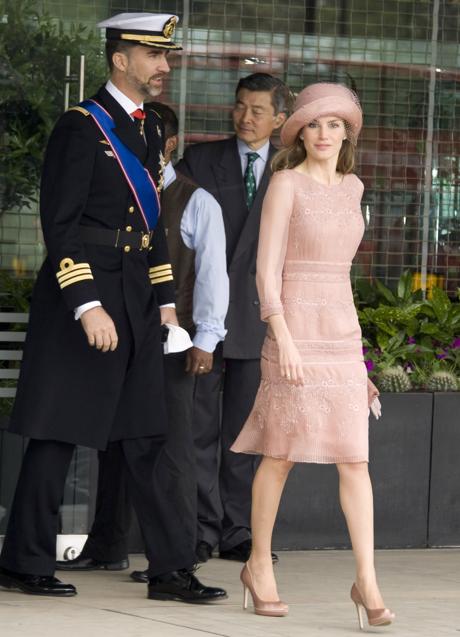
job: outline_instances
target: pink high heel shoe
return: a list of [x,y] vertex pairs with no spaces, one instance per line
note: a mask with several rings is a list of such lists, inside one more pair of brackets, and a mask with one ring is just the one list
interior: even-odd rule
[[355,583],[352,586],[350,594],[352,600],[356,606],[358,616],[359,626],[361,630],[364,630],[363,609],[366,613],[369,626],[383,626],[391,624],[395,620],[395,615],[389,608],[377,609],[370,609],[365,606],[361,595]]
[[247,562],[241,571],[240,578],[243,585],[244,594],[243,609],[247,609],[249,592],[251,593],[255,614],[264,616],[279,617],[286,616],[289,610],[288,605],[281,601],[262,601],[257,595],[254,588],[252,576]]

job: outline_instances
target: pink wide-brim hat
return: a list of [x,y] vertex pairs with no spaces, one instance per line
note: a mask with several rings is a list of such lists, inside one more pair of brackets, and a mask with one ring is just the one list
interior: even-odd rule
[[345,121],[348,140],[355,144],[362,126],[362,112],[358,97],[353,91],[341,84],[324,82],[310,85],[303,89],[298,95],[295,102],[293,114],[286,121],[281,131],[280,138],[283,145],[288,146],[294,143],[298,134],[302,128],[317,118],[327,116],[335,116]]

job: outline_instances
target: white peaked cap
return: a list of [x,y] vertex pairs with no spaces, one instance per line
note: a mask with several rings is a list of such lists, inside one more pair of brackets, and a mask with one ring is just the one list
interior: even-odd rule
[[167,49],[181,49],[181,47],[172,41],[176,26],[179,21],[178,16],[171,14],[158,14],[137,12],[135,13],[124,13],[118,14],[98,23],[97,27],[106,29],[106,36],[107,40],[112,40],[129,41],[143,45]]

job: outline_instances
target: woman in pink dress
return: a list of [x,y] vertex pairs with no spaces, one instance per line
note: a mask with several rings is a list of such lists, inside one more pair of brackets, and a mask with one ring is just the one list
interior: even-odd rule
[[295,462],[335,463],[339,473],[341,505],[346,519],[356,561],[356,578],[351,593],[362,626],[362,611],[366,609],[369,625],[390,624],[395,616],[384,605],[377,583],[374,564],[373,519],[373,496],[368,470],[368,408],[379,393],[367,376],[362,354],[361,332],[354,305],[350,279],[350,266],[362,238],[364,226],[360,205],[364,185],[353,172],[355,146],[362,124],[362,112],[356,94],[340,84],[318,83],[306,87],[298,96],[293,114],[284,125],[281,136],[284,147],[275,157],[272,164],[274,171],[263,205],[257,264],[257,284],[261,305],[261,318],[269,323],[261,358],[262,379],[252,412],[232,447],[232,451],[263,455],[253,486],[252,513],[253,548],[250,559],[242,571],[246,608],[248,591],[252,593],[256,613],[277,616],[288,614],[288,606],[279,600],[271,560],[271,537],[280,499],[289,472]]

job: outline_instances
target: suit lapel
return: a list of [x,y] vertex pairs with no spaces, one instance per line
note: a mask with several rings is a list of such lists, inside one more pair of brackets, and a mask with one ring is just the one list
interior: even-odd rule
[[114,120],[115,124],[114,132],[117,136],[139,159],[143,164],[146,158],[147,148],[144,139],[139,133],[134,123],[131,118],[121,106],[110,94],[103,86],[99,91],[96,97],[96,101],[100,102],[103,107],[108,111]]
[[258,238],[262,206],[264,197],[272,174],[270,166],[271,160],[276,151],[276,149],[271,143],[264,172],[261,179],[252,205],[243,227],[232,258],[232,262],[235,262],[254,242]]
[[243,179],[241,169],[241,163],[235,136],[227,140],[220,161],[212,168],[218,192],[218,198],[222,205],[222,210],[227,237],[230,237],[239,232],[242,226],[242,221],[247,215],[247,209],[245,199],[245,193]]

